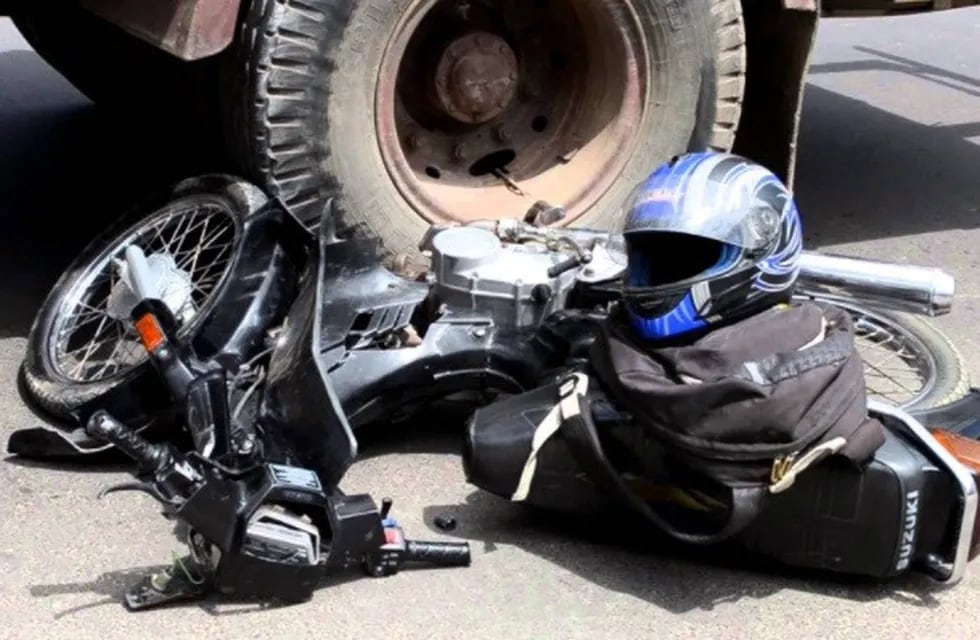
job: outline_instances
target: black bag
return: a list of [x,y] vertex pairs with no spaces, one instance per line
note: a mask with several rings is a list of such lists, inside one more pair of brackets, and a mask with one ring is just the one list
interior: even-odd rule
[[[517,395],[504,397],[474,411],[466,425],[463,452],[463,467],[467,482],[504,498],[546,509],[595,516],[616,502],[604,487],[598,486],[579,459],[578,452],[571,448],[572,444],[557,427],[564,429],[558,401],[565,384],[560,380]],[[603,404],[601,399],[593,402],[590,392],[589,404]],[[565,383],[575,385],[573,375]],[[611,406],[606,413],[610,414],[614,410]]]
[[[632,495],[605,456],[591,420],[573,417],[562,433],[577,442],[579,452],[592,457],[591,476],[671,535],[687,542],[714,543],[735,534],[755,517],[767,495],[789,489],[798,473],[828,455],[839,454],[858,464],[867,461],[884,441],[883,426],[868,415],[862,361],[855,348],[852,318],[839,307],[809,302],[779,306],[731,325],[714,330],[689,345],[652,349],[634,341],[627,329],[614,320],[607,323],[591,349],[592,369],[607,392],[633,414],[636,423],[662,446],[667,455],[683,467],[731,489],[731,506],[726,524],[712,533],[693,533],[679,529]],[[587,408],[576,413],[588,415]]]

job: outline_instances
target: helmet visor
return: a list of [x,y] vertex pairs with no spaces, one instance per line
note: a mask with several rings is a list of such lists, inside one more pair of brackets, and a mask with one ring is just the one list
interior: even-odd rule
[[[773,245],[779,237],[782,212],[771,206],[771,202],[788,202],[788,196],[774,180],[738,180],[735,185],[752,185],[746,188],[736,187],[716,179],[708,180],[695,173],[687,182],[653,189],[644,184],[637,188],[627,203],[628,214],[624,233],[628,236],[646,232],[680,233],[713,240],[752,252],[761,251]],[[773,193],[762,193],[771,188]]]

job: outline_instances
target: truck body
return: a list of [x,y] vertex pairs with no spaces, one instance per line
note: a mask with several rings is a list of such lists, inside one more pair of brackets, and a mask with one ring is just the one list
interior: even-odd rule
[[[765,165],[792,187],[804,85],[819,21],[832,16],[879,16],[953,9],[978,4],[980,0],[659,0],[160,0],[64,0],[44,4],[11,0],[5,6],[30,42],[51,64],[97,102],[114,102],[145,94],[143,108],[169,116],[189,100],[212,108],[232,142],[228,151],[240,172],[313,219],[327,200],[348,223],[365,225],[397,254],[409,253],[424,224],[517,216],[541,200],[568,211],[563,222],[614,227],[625,190],[616,183],[635,181],[674,154],[705,147],[741,154]],[[196,74],[194,84],[163,81]]]

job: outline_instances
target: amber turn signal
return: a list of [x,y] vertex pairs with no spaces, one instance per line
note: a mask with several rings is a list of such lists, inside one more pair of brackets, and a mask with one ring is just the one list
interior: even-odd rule
[[156,318],[152,314],[148,313],[138,319],[135,324],[136,329],[146,350],[151,353],[165,343],[166,339],[162,330]]

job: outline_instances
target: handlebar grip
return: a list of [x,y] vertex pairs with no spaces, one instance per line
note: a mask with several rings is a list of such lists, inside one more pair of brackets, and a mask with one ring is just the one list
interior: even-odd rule
[[166,464],[169,458],[167,447],[152,444],[132,429],[121,423],[103,410],[99,410],[91,416],[86,426],[87,433],[94,438],[104,441],[115,446],[128,456],[135,460],[139,466],[149,470],[156,471]]
[[469,566],[471,559],[469,543],[407,541],[404,559],[408,561],[424,562],[444,566]]

